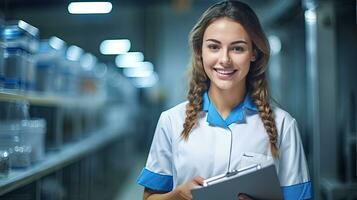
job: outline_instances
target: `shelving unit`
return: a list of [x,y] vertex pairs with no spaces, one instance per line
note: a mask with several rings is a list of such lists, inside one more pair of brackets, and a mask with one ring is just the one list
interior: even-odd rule
[[9,101],[24,100],[28,101],[31,105],[48,106],[74,107],[83,108],[91,106],[96,107],[101,105],[105,102],[105,98],[103,97],[94,97],[90,96],[82,97],[65,97],[53,95],[49,95],[41,93],[31,92],[23,93],[19,92],[15,93],[10,91],[0,91],[0,101]]
[[43,161],[41,161],[35,165],[25,169],[12,170],[8,178],[4,179],[0,179],[0,196],[14,189],[34,181],[43,177],[74,162],[96,150],[104,146],[108,143],[114,140],[119,138],[121,134],[115,131],[115,127],[108,127],[94,133],[91,133],[90,136],[80,141],[65,145],[60,151],[51,153],[47,155]]
[[[96,192],[103,193],[110,199],[113,194],[114,188],[117,188],[120,183],[120,179],[116,179],[121,176],[123,168],[118,167],[116,168],[109,167],[114,161],[102,156],[103,152],[115,155],[119,151],[125,151],[124,147],[117,146],[127,139],[128,131],[123,129],[122,123],[110,124],[97,119],[103,118],[102,108],[108,106],[105,98],[96,96],[80,96],[80,97],[48,95],[32,92],[23,93],[3,90],[0,93],[0,98],[1,106],[14,101],[23,100],[29,103],[30,117],[45,118],[47,123],[46,146],[46,154],[43,160],[37,162],[27,168],[17,169],[11,169],[7,178],[0,179],[0,199],[34,199],[39,200],[44,199],[48,199],[48,186],[48,180],[56,185],[56,190],[61,191],[65,191],[62,195],[55,192],[50,199],[62,200],[66,199],[97,199]],[[98,185],[104,185],[98,191],[90,189]]]

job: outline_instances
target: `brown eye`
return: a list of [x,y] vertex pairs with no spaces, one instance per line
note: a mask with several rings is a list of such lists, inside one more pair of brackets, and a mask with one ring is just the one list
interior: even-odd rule
[[210,50],[218,50],[219,48],[219,46],[215,44],[209,44],[208,47]]
[[231,48],[234,50],[232,51],[239,52],[243,52],[244,50],[244,48],[239,46]]

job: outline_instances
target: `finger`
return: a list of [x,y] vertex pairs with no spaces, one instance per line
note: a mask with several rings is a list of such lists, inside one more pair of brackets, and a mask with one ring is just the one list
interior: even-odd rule
[[251,200],[251,198],[244,194],[239,194],[238,198],[239,197],[238,199],[241,200]]
[[194,184],[199,185],[203,185],[204,179],[202,177],[198,176],[194,177],[193,180]]

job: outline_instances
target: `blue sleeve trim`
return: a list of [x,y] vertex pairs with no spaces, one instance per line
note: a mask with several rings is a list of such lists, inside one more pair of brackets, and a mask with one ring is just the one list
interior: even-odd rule
[[298,200],[311,199],[312,190],[311,187],[311,181],[309,181],[307,182],[294,185],[281,187],[284,197],[285,200]]
[[145,168],[141,171],[141,173],[137,180],[137,183],[147,188],[157,191],[169,192],[170,191],[173,189],[173,177],[168,175],[163,175],[156,173],[152,172],[149,170]]

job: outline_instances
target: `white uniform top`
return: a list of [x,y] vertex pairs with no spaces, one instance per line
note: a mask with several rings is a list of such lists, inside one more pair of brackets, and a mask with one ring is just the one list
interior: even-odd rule
[[200,113],[197,125],[190,132],[189,138],[186,142],[181,136],[184,121],[187,102],[182,103],[162,113],[158,122],[146,165],[138,178],[138,183],[153,190],[167,192],[196,176],[200,176],[206,179],[218,175],[253,164],[268,164],[274,162],[285,199],[306,199],[311,198],[311,184],[305,157],[296,121],[288,113],[277,107],[272,108],[274,113],[278,134],[277,146],[279,150],[279,159],[273,159],[271,155],[268,136],[256,108],[247,94],[242,103],[232,110],[227,119],[223,120],[209,99],[207,92],[203,96],[203,112]]

